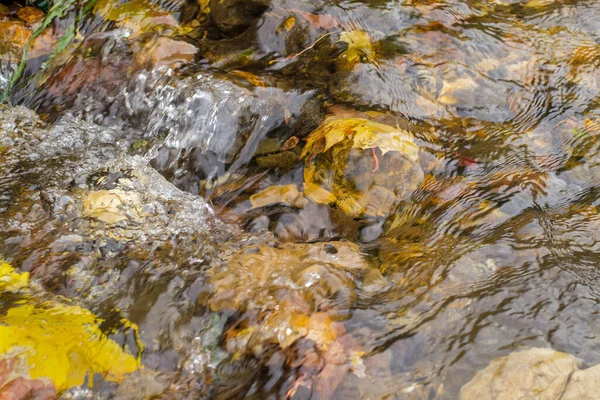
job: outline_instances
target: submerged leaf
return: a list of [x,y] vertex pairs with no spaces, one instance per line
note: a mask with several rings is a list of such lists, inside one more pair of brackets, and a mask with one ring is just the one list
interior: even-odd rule
[[1,260],[0,261],[0,292],[13,292],[28,288],[27,287],[29,282],[29,273],[17,273],[11,265]]
[[278,185],[272,186],[250,197],[250,201],[252,205],[252,208],[257,208],[273,204],[281,203],[302,209],[307,202],[303,195],[298,190],[295,184],[291,184],[289,185]]
[[363,149],[377,148],[381,149],[383,155],[390,151],[395,151],[399,152],[413,162],[417,160],[418,156],[418,147],[414,142],[413,136],[410,132],[391,126],[361,118],[352,118],[328,117],[320,127],[309,136],[306,146],[301,156],[305,158],[308,154],[312,158],[319,153],[324,152],[347,138],[351,138],[354,141],[352,147]]
[[29,6],[25,6],[18,10],[17,15],[20,19],[29,24],[33,24],[42,20],[45,16],[44,12],[38,8]]
[[[288,32],[289,32],[295,27],[296,21],[294,17],[289,17],[291,18],[286,19],[282,25],[284,29]],[[278,31],[281,31],[281,28],[279,28]]]
[[337,59],[338,64],[344,69],[349,70],[355,65],[359,63],[371,63],[376,61],[376,47],[372,42],[368,33],[362,30],[356,30],[348,32],[343,32],[340,36],[339,41],[347,43],[349,47]]
[[423,172],[417,161],[419,150],[410,132],[388,125],[361,118],[328,117],[323,124],[308,137],[302,156],[305,160],[304,177],[305,196],[318,203],[335,205],[347,215],[353,218],[365,215],[372,216],[385,217],[391,213],[399,202],[407,199],[423,180]]
[[145,0],[133,0],[120,4],[112,0],[100,0],[94,7],[95,12],[107,20],[115,22],[119,27],[131,30],[133,35],[137,35],[148,32],[152,32],[162,27],[168,27],[172,29],[174,34],[188,34],[190,29],[180,26],[178,22],[173,15],[161,9],[152,2]]
[[[18,356],[26,361],[31,379],[50,378],[59,391],[84,384],[88,378],[97,373],[103,375],[105,379],[119,382],[125,374],[139,369],[139,360],[127,353],[115,342],[111,340],[100,330],[98,318],[88,310],[75,306],[67,305],[54,301],[38,301],[27,297],[19,301],[0,318],[0,353],[12,357]],[[28,273],[18,274],[9,264],[2,262],[0,266],[0,291],[5,292],[9,290],[22,289],[28,287]]]
[[201,14],[206,15],[210,14],[210,0],[198,0],[198,6],[199,4]]
[[0,326],[0,353],[8,353],[15,350],[24,354],[30,367],[29,372],[32,378],[50,377],[59,391],[75,386],[82,385],[89,374],[100,373],[108,380],[120,381],[124,374],[135,371],[139,366],[137,360],[131,355],[123,352],[119,345],[105,336],[96,324],[97,319],[90,311],[74,306],[67,306],[53,302],[37,304],[25,304],[10,309],[6,315],[0,318],[4,326]]
[[131,219],[135,220],[140,218],[141,208],[141,200],[137,194],[133,192],[128,192],[118,189],[111,190],[102,190],[89,193],[83,202],[83,207],[84,215],[108,224],[114,224],[126,220]]
[[[24,22],[18,21],[0,21],[0,60],[5,60],[13,62],[17,62],[21,60],[25,54],[25,59],[30,59],[51,53],[53,40],[51,30],[42,31],[34,37],[34,30],[27,26]],[[30,47],[26,53],[25,52],[28,46]]]
[[330,192],[325,189],[321,186],[309,182],[305,184],[305,196],[317,203],[322,204],[333,204],[336,200],[335,196]]
[[327,350],[338,336],[340,328],[328,312],[332,307],[347,304],[354,287],[350,274],[361,273],[370,269],[356,244],[342,242],[308,244],[286,244],[275,247],[267,246],[251,246],[232,257],[230,263],[214,271],[210,279],[215,291],[208,304],[213,311],[238,310],[241,319],[226,333],[226,344],[229,350],[238,354],[249,352],[259,355],[267,344],[276,344],[284,350],[301,338],[311,339],[320,350]]

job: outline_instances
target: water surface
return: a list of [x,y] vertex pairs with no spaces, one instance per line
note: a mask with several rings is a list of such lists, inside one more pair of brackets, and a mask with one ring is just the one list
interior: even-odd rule
[[[6,162],[0,182],[0,218],[4,227],[21,225],[27,214],[34,229],[3,232],[0,254],[40,281],[47,290],[70,297],[106,318],[116,309],[139,327],[145,367],[163,374],[165,398],[392,398],[455,399],[461,387],[493,359],[524,348],[545,347],[573,354],[589,365],[600,363],[598,312],[599,143],[600,3],[593,1],[530,0],[460,1],[250,1],[251,15],[230,26],[198,4],[171,1],[135,2],[131,9],[120,9],[125,2],[102,2],[93,7],[75,6],[50,25],[50,37],[64,37],[72,25],[77,31],[62,53],[40,51],[28,58],[23,76],[11,93],[11,103],[34,109],[54,132],[82,129],[90,135],[80,147],[89,172],[48,183],[46,177],[63,170],[65,161],[44,147],[34,150],[45,163]],[[202,222],[186,224],[186,237],[162,247],[152,246],[152,234],[180,229],[167,224],[145,237],[114,237],[106,244],[56,245],[73,229],[74,219],[58,219],[50,209],[32,218],[40,193],[115,187],[88,179],[106,162],[136,154],[178,188],[190,210],[194,199],[206,198],[217,217],[231,224],[229,237],[213,239]],[[338,196],[335,203],[272,201],[265,207],[252,207],[250,196],[276,185],[292,185],[306,193],[306,168],[328,162],[344,171],[341,179],[355,190],[380,168],[395,177],[397,201],[384,210],[372,199],[376,211],[349,213]],[[412,169],[404,168],[407,159],[374,148],[343,150],[334,159],[301,157],[301,152],[326,116],[356,118],[409,131],[419,152]],[[0,88],[5,87],[20,58],[3,49]],[[75,288],[74,265],[81,285],[87,273],[96,285]],[[122,185],[123,174],[107,179]],[[98,139],[108,131],[113,139]]]

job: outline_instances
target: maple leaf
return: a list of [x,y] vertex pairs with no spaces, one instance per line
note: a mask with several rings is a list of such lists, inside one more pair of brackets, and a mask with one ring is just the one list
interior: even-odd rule
[[334,116],[327,118],[319,128],[309,135],[301,156],[305,160],[304,177],[304,195],[317,203],[335,205],[352,218],[364,215],[386,217],[399,202],[406,199],[417,187],[423,179],[423,173],[417,162],[419,150],[411,133],[396,127],[376,122],[363,118],[346,118]]
[[352,147],[363,149],[379,148],[384,156],[389,151],[398,151],[413,162],[417,161],[419,148],[414,142],[414,137],[410,132],[388,125],[361,118],[328,117],[320,127],[309,136],[301,157],[310,156],[310,160],[319,154],[325,152],[334,146],[348,138],[352,140]]

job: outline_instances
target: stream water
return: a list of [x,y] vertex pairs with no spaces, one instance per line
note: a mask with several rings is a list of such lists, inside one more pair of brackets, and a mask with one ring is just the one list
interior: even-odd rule
[[[600,363],[599,233],[600,229],[600,3],[592,0],[223,0],[219,1],[137,0],[56,1],[47,16],[64,4],[64,10],[40,33],[45,13],[10,2],[0,6],[0,90],[10,94],[0,113],[0,255],[20,273],[30,273],[32,292],[26,298],[50,298],[92,311],[99,319],[99,329],[125,351],[139,357],[140,369],[116,380],[98,370],[84,384],[56,386],[62,398],[458,399],[461,388],[494,359],[519,350],[541,347],[572,354],[588,366]],[[21,304],[1,286],[0,312]],[[10,84],[23,58],[22,75]]]

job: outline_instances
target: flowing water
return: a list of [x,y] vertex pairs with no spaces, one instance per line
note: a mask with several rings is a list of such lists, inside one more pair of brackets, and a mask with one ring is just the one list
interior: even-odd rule
[[[32,44],[22,75],[10,92],[10,108],[0,108],[0,254],[19,271],[30,273],[42,296],[59,296],[93,312],[104,321],[99,327],[127,351],[140,354],[143,368],[118,384],[98,374],[92,389],[82,386],[67,391],[64,398],[273,398],[456,399],[462,386],[494,359],[518,350],[542,346],[571,354],[590,366],[600,363],[600,236],[600,22],[600,3],[592,0],[385,0],[121,1],[73,2]],[[8,89],[27,41],[14,31],[32,32],[38,26],[17,16],[20,5],[0,8],[0,90]],[[137,325],[139,334],[120,326],[123,317]],[[120,206],[95,206],[107,195]],[[371,131],[389,139],[356,139]],[[12,299],[0,300],[2,311],[11,307]]]

